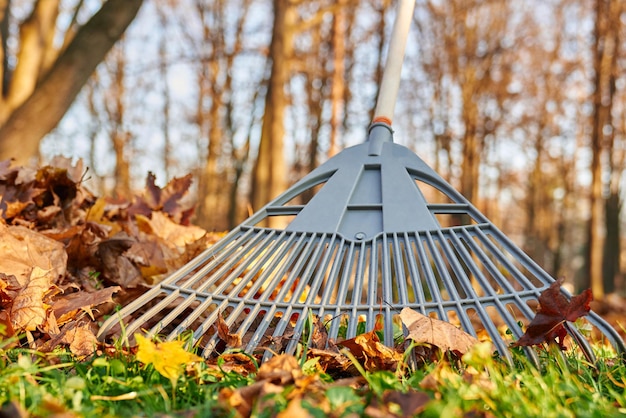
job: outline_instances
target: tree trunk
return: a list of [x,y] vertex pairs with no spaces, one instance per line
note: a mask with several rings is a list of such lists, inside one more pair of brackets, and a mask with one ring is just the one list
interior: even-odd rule
[[344,108],[344,104],[343,100],[345,87],[345,66],[344,62],[345,58],[345,40],[346,36],[345,29],[346,24],[345,19],[345,6],[346,0],[337,0],[340,6],[335,14],[333,23],[332,34],[333,68],[332,73],[331,94],[331,108],[329,145],[327,155],[329,158],[335,155],[338,151],[338,144]]
[[[258,152],[252,175],[251,196],[251,203],[253,210],[257,210],[285,190],[287,184],[286,177],[287,172],[283,154],[284,150],[284,117],[287,101],[284,89],[289,77],[289,58],[291,47],[293,26],[289,23],[294,21],[291,15],[295,10],[289,10],[289,0],[274,0],[274,22],[270,53],[272,64],[265,104],[265,111],[263,120],[261,136]],[[285,225],[284,220],[276,217],[268,217],[265,227],[280,227]]]
[[620,213],[622,206],[619,189],[612,191],[605,203],[605,219],[606,237],[603,250],[603,256],[605,261],[603,265],[603,280],[604,292],[607,294],[615,292],[616,288],[615,284],[620,272],[620,263],[619,263],[621,251],[620,234]]
[[101,8],[78,32],[47,73],[36,86],[32,94],[9,115],[0,129],[0,160],[14,158],[17,163],[24,163],[37,154],[40,140],[58,124],[94,70],[133,20],[144,0],[107,0]]
[[0,89],[0,100],[4,101],[6,97],[9,84],[9,60],[8,49],[9,25],[11,17],[10,8],[10,0],[0,0]]
[[604,170],[601,162],[605,156],[611,156],[609,146],[613,129],[606,129],[612,127],[611,111],[614,98],[614,67],[616,62],[617,44],[617,36],[616,29],[611,20],[617,18],[612,15],[612,6],[619,4],[612,0],[596,0],[595,42],[594,47],[594,58],[595,88],[593,96],[593,105],[594,109],[592,125],[591,142],[592,159],[590,168],[592,177],[592,181],[590,193],[590,215],[587,227],[587,281],[583,287],[589,284],[595,297],[602,298],[605,292],[604,285],[605,281],[603,265],[604,261],[603,257],[606,235],[605,205],[603,193],[604,183],[603,178]]
[[119,196],[126,198],[131,198],[131,183],[129,149],[131,134],[126,129],[125,123],[126,113],[125,101],[126,93],[125,81],[126,79],[126,56],[122,44],[115,48],[112,52],[109,57],[111,63],[110,68],[110,77],[112,81],[109,87],[106,110],[110,121],[110,136],[116,158],[114,171],[115,189],[115,193]]

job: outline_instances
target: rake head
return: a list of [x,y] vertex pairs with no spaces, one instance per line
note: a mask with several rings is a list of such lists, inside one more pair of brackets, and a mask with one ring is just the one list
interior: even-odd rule
[[[374,326],[377,314],[384,314],[384,344],[394,346],[394,318],[405,307],[456,324],[472,335],[488,334],[499,353],[511,361],[508,345],[523,335],[518,323],[533,319],[539,294],[555,281],[515,245],[469,202],[406,147],[393,143],[391,130],[386,124],[374,124],[365,143],[346,149],[316,169],[237,227],[212,247],[109,319],[100,329],[99,337],[104,338],[116,332],[123,321],[126,335],[141,331],[171,339],[188,330],[193,332],[194,343],[199,343],[208,357],[221,342],[216,328],[221,314],[232,332],[240,334],[247,352],[270,347],[274,351],[294,352],[310,315],[317,315],[327,326],[329,339],[352,338],[363,321],[368,330]],[[586,318],[620,353],[626,351],[619,334],[592,311]],[[260,226],[271,217],[285,217],[288,223],[284,230]],[[588,357],[593,358],[590,344],[570,326],[573,338]],[[304,195],[313,195],[306,205],[298,204]],[[503,336],[503,327],[511,330],[510,340]],[[528,356],[534,356],[534,350],[527,349]],[[457,226],[449,226],[451,218]]]

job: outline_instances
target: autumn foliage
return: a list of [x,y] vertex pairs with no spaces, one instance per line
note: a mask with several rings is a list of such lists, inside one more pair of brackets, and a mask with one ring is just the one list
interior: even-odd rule
[[216,237],[189,223],[193,208],[183,202],[191,183],[191,177],[175,178],[162,188],[155,185],[155,175],[148,176],[144,193],[127,199],[97,198],[83,184],[86,173],[79,161],[75,166],[65,159],[56,159],[51,165],[36,169],[12,166],[10,161],[0,162],[0,322],[5,337],[26,332],[32,347],[44,351],[67,345],[75,354],[88,354],[93,352],[98,321],[113,310],[112,297],[115,293],[118,304],[140,295],[146,286],[160,280],[203,250]]

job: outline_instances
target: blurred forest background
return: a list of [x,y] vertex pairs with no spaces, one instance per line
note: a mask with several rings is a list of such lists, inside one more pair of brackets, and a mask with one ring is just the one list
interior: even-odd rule
[[[142,186],[149,170],[157,174],[158,183],[193,172],[198,225],[210,230],[228,230],[305,174],[343,148],[363,141],[372,116],[395,9],[392,0],[0,0],[1,69],[0,122],[0,160],[14,158],[15,164],[44,163],[59,154],[85,161],[88,187],[98,195],[127,196]],[[626,147],[626,0],[417,0],[394,123],[396,141],[414,150],[553,276],[565,278],[579,289],[591,286],[596,299],[613,292],[625,294],[622,209]]]

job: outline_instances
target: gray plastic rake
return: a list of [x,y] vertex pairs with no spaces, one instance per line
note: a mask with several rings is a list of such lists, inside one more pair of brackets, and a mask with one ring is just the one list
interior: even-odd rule
[[[365,143],[344,150],[313,171],[244,222],[206,251],[113,316],[100,328],[99,337],[104,338],[118,330],[122,320],[126,335],[141,331],[171,339],[189,329],[208,357],[220,343],[217,327],[219,313],[223,316],[231,331],[240,335],[248,352],[264,348],[294,352],[310,315],[317,315],[327,325],[329,338],[353,337],[364,320],[366,329],[373,328],[378,313],[384,317],[384,343],[394,345],[394,317],[405,307],[455,323],[474,337],[486,331],[500,354],[511,360],[508,345],[523,334],[517,322],[533,319],[538,297],[554,280],[515,245],[467,200],[410,150],[392,141],[392,130],[387,123],[373,123]],[[621,353],[626,351],[619,334],[593,311],[586,319]],[[398,90],[389,71],[399,80],[399,63],[389,63],[397,53],[390,51],[382,87],[392,89],[393,101]],[[568,328],[578,345],[590,359],[594,357],[590,345],[572,326]],[[269,217],[285,217],[289,222],[284,229],[262,227]],[[411,1],[401,2],[398,16],[410,22],[413,6]],[[404,40],[397,41],[397,32],[405,30],[397,19],[392,38],[403,56]],[[393,112],[393,106],[385,108],[384,99],[379,99],[376,115],[386,117]],[[503,328],[509,328],[513,335],[510,341],[503,337]],[[298,204],[303,196],[312,196],[306,204]],[[456,226],[448,226],[450,218],[462,222]]]

